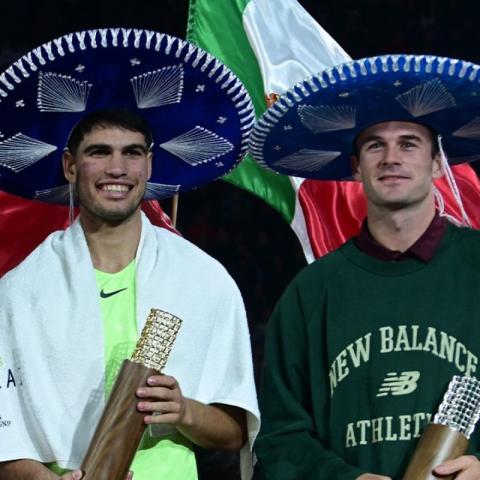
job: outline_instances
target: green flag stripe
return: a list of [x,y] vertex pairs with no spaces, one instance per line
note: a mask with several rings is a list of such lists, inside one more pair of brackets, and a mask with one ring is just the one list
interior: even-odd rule
[[[244,84],[252,98],[257,115],[261,114],[266,108],[264,96],[263,83],[257,61],[246,36],[242,22],[242,14],[249,0],[190,0],[187,33],[187,39],[208,51],[228,65]],[[295,195],[288,176],[280,175],[263,169],[249,156],[234,170],[223,178],[236,186],[244,189],[260,197],[281,213],[287,222],[291,223],[294,215],[295,203]]]
[[189,15],[187,31],[187,39],[208,51],[228,65],[244,84],[250,93],[257,115],[261,114],[266,109],[263,91],[263,83],[255,55],[251,48],[243,28],[242,19],[242,13],[249,0],[190,0]]

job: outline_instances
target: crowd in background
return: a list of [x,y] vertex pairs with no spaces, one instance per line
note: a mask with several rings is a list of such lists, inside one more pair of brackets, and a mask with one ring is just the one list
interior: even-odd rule
[[[275,302],[292,277],[305,263],[300,246],[289,226],[277,212],[257,198],[223,181],[218,181],[184,195],[180,199],[178,227],[182,234],[223,263],[238,283],[244,297],[251,328],[257,376],[261,370],[264,329]],[[300,2],[354,59],[384,53],[428,53],[460,58],[476,62],[480,62],[479,39],[475,2],[467,0],[335,0],[301,0]],[[0,38],[0,71],[20,56],[41,43],[71,31],[106,26],[134,26],[152,29],[184,37],[188,11],[188,0],[167,0],[123,3],[119,4],[112,0],[94,1],[86,0],[24,0],[2,4]],[[235,478],[222,472],[217,478]],[[211,0],[220,4],[229,0]],[[170,209],[167,201],[163,207]]]

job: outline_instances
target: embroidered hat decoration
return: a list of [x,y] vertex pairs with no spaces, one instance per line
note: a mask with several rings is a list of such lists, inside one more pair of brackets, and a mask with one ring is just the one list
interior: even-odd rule
[[333,67],[305,79],[283,94],[277,102],[264,113],[257,122],[250,138],[249,148],[254,157],[262,166],[287,175],[326,180],[343,180],[351,178],[350,160],[354,141],[358,134],[369,126],[386,121],[404,121],[415,122],[430,127],[442,136],[442,143],[451,164],[480,160],[480,66],[464,61],[442,57],[405,55],[385,55],[353,61]]
[[152,176],[147,185],[145,199],[165,198],[193,188],[226,174],[240,162],[246,151],[248,137],[255,119],[253,108],[246,90],[231,70],[208,53],[185,41],[165,34],[140,29],[106,28],[68,34],[42,45],[26,54],[0,75],[0,189],[24,197],[55,203],[68,203],[68,185],[63,175],[61,157],[71,130],[84,117],[94,111],[107,108],[129,109],[141,115],[151,127],[154,138]]

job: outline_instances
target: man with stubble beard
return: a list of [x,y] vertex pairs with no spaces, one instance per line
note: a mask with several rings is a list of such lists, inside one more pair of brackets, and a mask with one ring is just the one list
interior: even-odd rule
[[[253,130],[251,148],[258,159],[280,173],[317,179],[342,180],[352,177],[363,184],[368,212],[359,234],[336,250],[310,264],[297,275],[278,302],[268,325],[263,383],[260,394],[262,426],[256,446],[259,462],[268,480],[386,480],[402,478],[421,433],[435,413],[453,375],[478,376],[480,303],[478,299],[480,252],[480,233],[451,223],[435,205],[435,182],[449,167],[441,144],[454,164],[480,151],[480,138],[474,131],[478,106],[473,74],[480,68],[467,62],[433,57],[388,55],[353,61],[310,77],[284,96],[285,101]],[[473,433],[467,454],[435,466],[434,476],[454,475],[458,480],[480,479],[480,434]]]
[[[157,308],[180,318],[183,322],[165,367],[165,374],[148,377],[147,385],[136,391],[137,408],[148,426],[130,469],[137,480],[161,479],[196,480],[198,476],[193,446],[241,452],[244,479],[251,468],[250,453],[258,418],[248,330],[242,298],[234,281],[218,262],[176,233],[153,226],[141,209],[142,199],[161,198],[208,181],[240,160],[248,129],[241,131],[241,119],[252,110],[247,95],[232,73],[228,90],[214,79],[223,67],[209,56],[211,71],[204,66],[201,72],[194,60],[195,47],[177,39],[143,31],[135,32],[135,46],[128,30],[111,30],[58,38],[54,45],[69,44],[68,53],[51,58],[50,74],[32,73],[40,107],[59,93],[68,96],[77,84],[68,76],[54,72],[73,65],[68,57],[78,55],[85,72],[96,72],[84,50],[97,57],[100,78],[92,87],[103,92],[102,103],[112,96],[112,108],[93,109],[72,127],[64,151],[39,151],[40,138],[35,141],[35,154],[47,156],[37,174],[29,174],[30,164],[21,171],[23,182],[58,199],[57,192],[70,192],[71,206],[76,201],[80,215],[65,232],[54,232],[17,267],[0,280],[1,318],[0,358],[16,380],[0,390],[0,416],[11,421],[8,428],[0,429],[0,477],[4,480],[79,480],[83,473],[78,469],[123,360],[131,356],[150,309]],[[45,138],[56,128],[66,130],[63,122],[71,122],[73,117],[55,112],[29,135]],[[206,109],[191,109],[191,102],[215,97],[221,109],[212,113],[213,119],[202,118]],[[153,81],[132,90],[131,69]],[[115,69],[114,87],[106,82],[101,69]],[[57,187],[44,190],[38,184],[56,177]],[[127,107],[117,107],[119,91],[126,99]],[[217,117],[229,119],[229,126],[216,121]],[[65,179],[57,175],[61,160]],[[119,63],[126,71],[124,78],[118,74]],[[133,55],[141,56],[142,63],[132,62]],[[67,82],[71,88],[63,93],[60,87]],[[13,178],[7,187],[23,183]],[[95,48],[102,37],[102,49]]]

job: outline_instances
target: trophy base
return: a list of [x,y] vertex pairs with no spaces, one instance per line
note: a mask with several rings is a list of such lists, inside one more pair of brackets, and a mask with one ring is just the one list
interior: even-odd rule
[[125,480],[146,426],[144,422],[145,413],[137,411],[137,404],[139,400],[136,396],[136,389],[145,386],[148,378],[153,375],[159,375],[158,371],[140,364],[125,360],[119,373],[111,394],[95,432],[81,467],[83,474],[82,480]]
[[[445,461],[457,458],[465,453],[468,447],[468,441],[465,436],[447,426],[430,423],[425,429],[420,439],[413,456],[402,480],[438,480],[438,476],[434,476],[432,472],[434,468],[438,466]],[[455,475],[449,476],[442,476],[442,480],[454,479]]]

